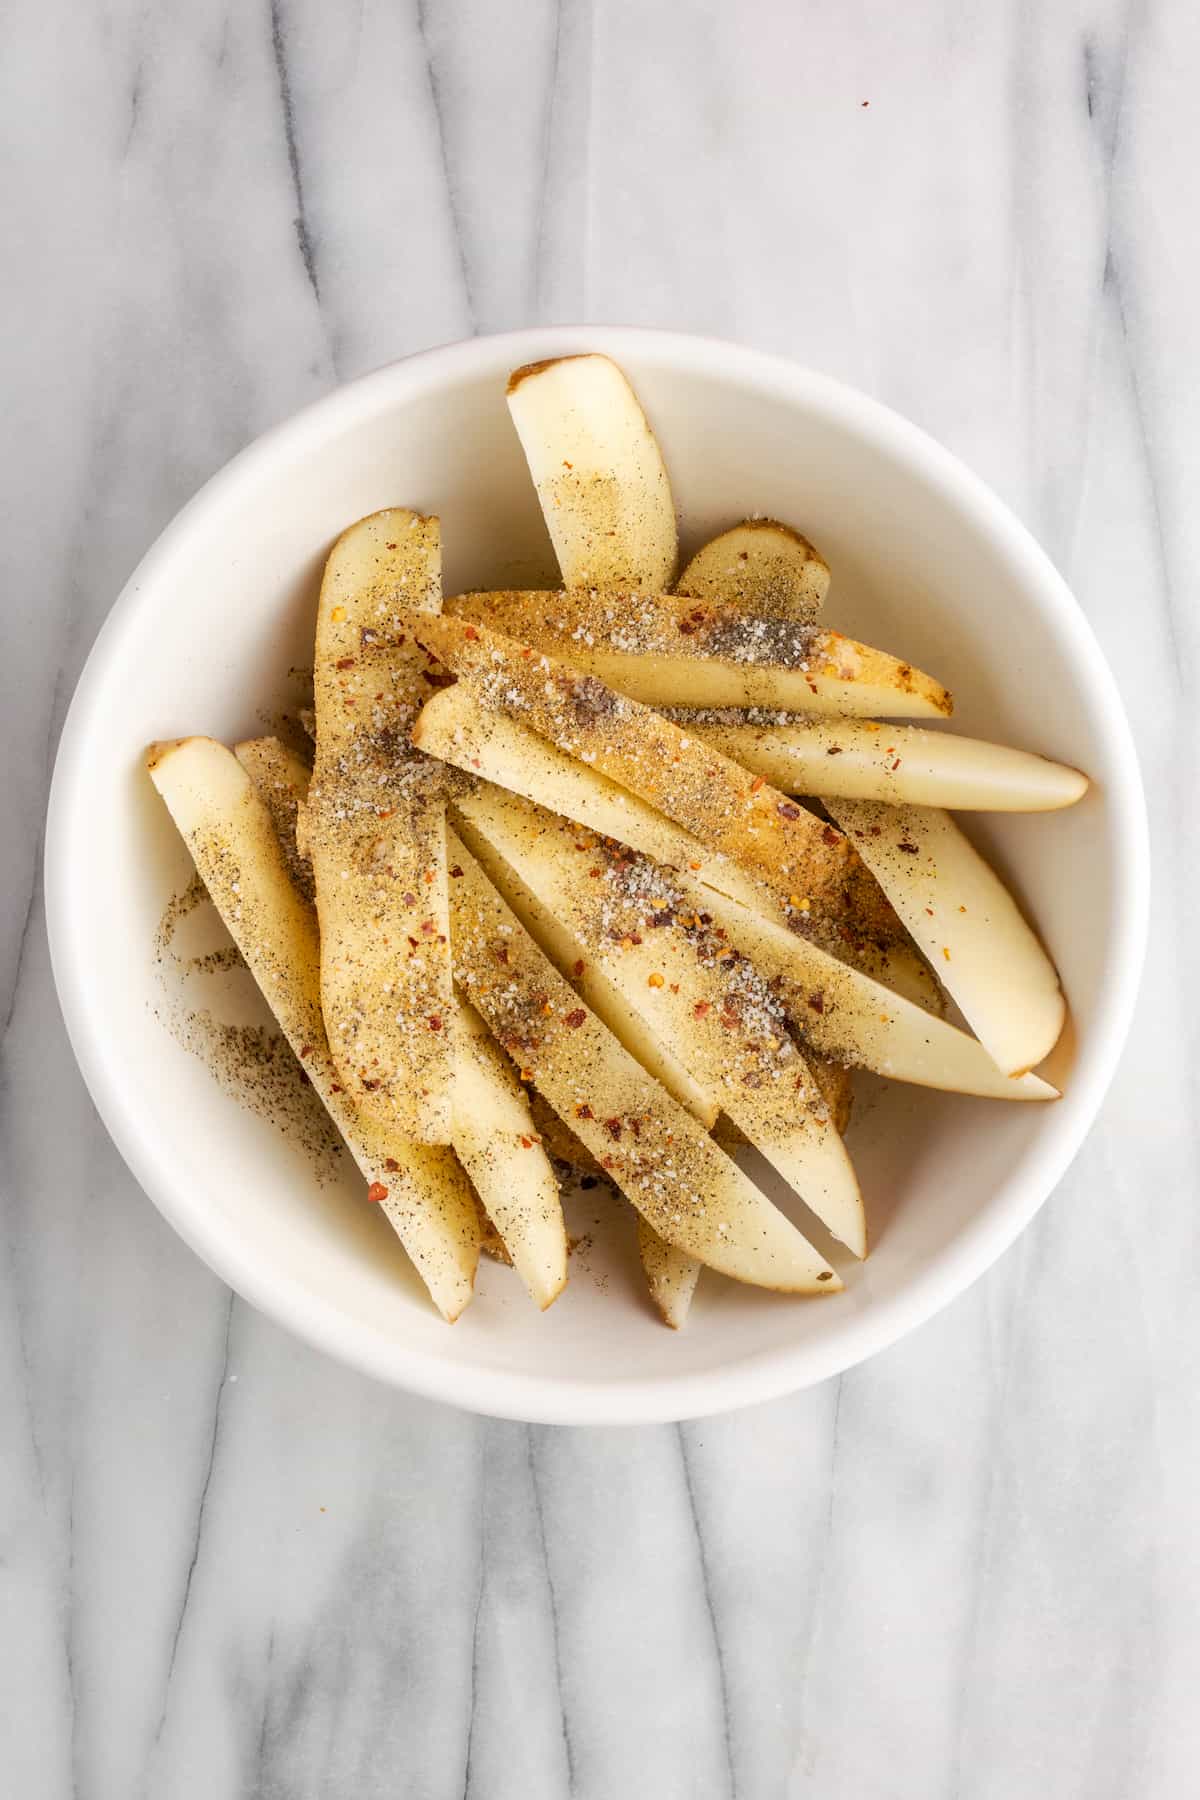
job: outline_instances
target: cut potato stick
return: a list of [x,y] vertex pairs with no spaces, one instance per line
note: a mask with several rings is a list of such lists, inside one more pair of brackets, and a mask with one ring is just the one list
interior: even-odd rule
[[888,945],[904,938],[899,923],[878,887],[841,832],[648,707],[610,689],[599,680],[520,645],[485,626],[450,617],[426,618],[412,615],[411,626],[423,643],[457,674],[474,680],[484,707],[517,718],[576,758],[626,787],[741,868],[798,928],[836,953],[849,956],[869,944]]
[[1073,769],[1033,754],[982,741],[916,727],[865,721],[748,721],[732,715],[714,717],[675,711],[676,722],[785,792],[799,795],[861,799],[964,810],[1047,811],[1074,805],[1088,789],[1087,777]]
[[307,796],[312,772],[302,759],[275,737],[263,737],[236,744],[235,754],[252,781],[257,792],[269,812],[293,882],[307,900],[315,902],[315,893],[311,861],[299,851],[296,834],[299,811]]
[[607,357],[591,354],[535,363],[516,370],[508,380],[508,404],[538,495],[566,586],[631,586],[654,590],[671,585],[677,562],[676,520],[669,481],[660,450],[641,407],[624,373]]
[[637,1221],[639,1255],[651,1299],[666,1324],[676,1331],[682,1328],[686,1322],[702,1265],[698,1259],[666,1242],[640,1214]]
[[421,1141],[449,1141],[453,1058],[444,835],[444,786],[437,767],[412,753],[407,738],[426,686],[422,658],[398,619],[400,608],[435,611],[440,603],[439,522],[397,508],[360,521],[337,541],[327,564],[318,606],[314,684],[317,733],[315,767],[301,823],[301,848],[312,860],[320,925],[322,1003],[331,1047],[346,1089],[359,1107]]
[[453,1101],[453,1145],[528,1292],[542,1311],[555,1300],[566,1284],[568,1247],[558,1183],[534,1125],[527,1099],[510,1065],[474,1009],[463,1004],[458,1014]]
[[830,582],[830,570],[807,539],[779,521],[764,518],[746,520],[710,540],[690,560],[675,586],[678,594],[724,606],[733,606],[756,616],[811,620],[823,604]]
[[1003,883],[946,812],[938,809],[830,799],[829,809],[855,841],[913,937],[935,968],[963,1015],[1003,1072],[1013,1076],[1035,1067],[1057,1043],[1065,1018],[1065,1002],[1055,968]]
[[[519,721],[486,707],[479,685],[466,678],[436,694],[425,706],[414,728],[413,741],[426,753],[526,798],[668,865],[694,873],[703,882],[773,919],[780,915],[779,898],[767,893],[725,854],[711,852],[688,831],[590,765],[569,755]],[[918,1005],[941,1012],[942,996],[926,965],[904,937],[882,943],[866,938],[844,947],[845,954],[870,975]],[[797,907],[785,909],[802,918],[805,895],[800,895]],[[612,1026],[600,1000],[592,1002]]]
[[830,1230],[859,1257],[866,1251],[865,1217],[854,1171],[808,1065],[790,1036],[783,1008],[748,959],[735,951],[717,926],[706,925],[663,866],[579,832],[572,824],[496,788],[460,799],[455,808],[456,821],[467,821],[511,867],[547,913],[567,926],[637,1014]]
[[152,746],[146,767],[184,838],[213,901],[282,1030],[368,1182],[370,1199],[378,1200],[446,1320],[456,1319],[471,1298],[479,1251],[478,1216],[471,1188],[450,1150],[407,1142],[399,1132],[361,1114],[345,1091],[329,1049],[320,1002],[318,930],[314,909],[295,888],[269,815],[244,769],[225,747],[205,737]]
[[987,1098],[1025,1101],[1057,1099],[1057,1090],[1033,1074],[1015,1077],[1004,1074],[980,1042],[796,936],[786,928],[682,875],[677,880],[697,908],[706,911],[727,931],[729,942],[748,956],[765,979],[776,984],[788,1016],[809,1047],[831,1059],[912,1084]]
[[455,975],[503,1047],[530,1072],[530,1079],[590,1150],[635,1207],[667,1242],[736,1279],[789,1292],[831,1292],[842,1285],[835,1271],[712,1140],[692,1116],[663,1090],[585,1005],[539,949],[453,831],[448,836],[453,863],[464,871],[450,883]]
[[569,923],[542,904],[522,876],[476,828],[469,814],[456,806],[455,815],[459,831],[490,880],[541,949],[619,1041],[657,1081],[707,1129],[714,1127],[720,1109],[717,1099],[708,1093],[637,1011],[629,1007],[621,987],[573,931]]
[[750,616],[733,605],[714,605],[688,596],[575,589],[559,594],[525,590],[462,594],[446,602],[446,613],[496,630],[600,678],[617,691],[653,706],[738,707],[759,706],[809,714],[879,717],[947,716],[954,709],[950,693],[931,677],[884,652],[796,620]]

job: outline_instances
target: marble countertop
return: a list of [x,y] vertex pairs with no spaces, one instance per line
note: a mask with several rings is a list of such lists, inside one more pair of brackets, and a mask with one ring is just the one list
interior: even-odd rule
[[[1185,5],[1124,8],[1109,0],[962,7],[595,0],[368,0],[362,4],[13,0],[0,24],[4,117],[4,568],[0,1156],[0,1788],[15,1800],[372,1800],[386,1796],[694,1800],[1180,1800],[1200,1763],[1200,1334],[1195,1049],[1200,508],[1200,247],[1196,202],[1200,13]],[[39,841],[53,749],[75,678],[111,601],[148,543],[198,485],[247,440],[340,380],[431,342],[553,319],[675,325],[781,350],[860,385],[925,425],[999,488],[1066,572],[1118,669],[1143,756],[1158,856],[1150,962],[1129,1051],[1098,1126],[1055,1198],[987,1280],[899,1347],[834,1382],[767,1408],[679,1428],[575,1432],[487,1422],[385,1391],[297,1344],[231,1296],[160,1221],[111,1148],[76,1074],[52,993],[43,917]]]

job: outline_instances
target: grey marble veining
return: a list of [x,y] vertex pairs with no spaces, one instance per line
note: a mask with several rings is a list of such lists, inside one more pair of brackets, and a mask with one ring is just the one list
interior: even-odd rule
[[[1193,172],[1200,152],[1200,13],[1171,3],[840,5],[599,0],[362,0],[362,4],[11,0],[0,23],[3,212],[4,576],[0,1143],[0,1791],[16,1800],[344,1800],[390,1796],[695,1800],[1181,1800],[1200,1767],[1200,1236],[1197,1203],[1197,578],[1200,573],[1200,252]],[[680,1429],[572,1432],[489,1423],[384,1391],[296,1344],[231,1297],[169,1232],[109,1147],[76,1074],[52,996],[38,868],[46,783],[67,700],[100,620],[146,545],[199,484],[252,436],[335,383],[394,356],[469,333],[564,319],[680,326],[777,348],[860,384],[933,430],[1009,498],[1071,579],[1120,675],[1144,759],[1157,853],[1152,952],[1132,1043],[1100,1123],[1057,1196],[986,1281],[914,1337],[837,1382],[766,1408]]]

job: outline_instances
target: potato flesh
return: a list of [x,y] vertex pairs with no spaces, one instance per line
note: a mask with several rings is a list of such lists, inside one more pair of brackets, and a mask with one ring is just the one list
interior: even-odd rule
[[408,747],[412,720],[428,689],[424,659],[398,620],[401,609],[435,612],[440,602],[440,547],[437,521],[394,508],[360,522],[339,540],[329,558],[319,598],[315,666],[316,757],[300,835],[313,867],[320,927],[322,1000],[330,1044],[344,1084],[359,1107],[421,1141],[450,1141],[453,1057],[442,776]]
[[187,843],[211,897],[284,1034],[444,1317],[455,1320],[471,1298],[479,1251],[479,1221],[470,1187],[450,1150],[408,1142],[395,1128],[363,1115],[345,1089],[327,1043],[320,994],[318,926],[315,911],[294,886],[271,819],[244,769],[224,746],[199,738],[154,747],[147,759],[150,774]]
[[1048,811],[1075,804],[1087,790],[1087,779],[1077,771],[1040,756],[977,740],[911,726],[864,721],[828,721],[760,723],[674,713],[675,720],[734,760],[791,794],[868,800],[963,810]]
[[868,716],[945,716],[954,709],[950,694],[933,678],[885,652],[793,619],[750,616],[732,605],[698,601],[686,595],[575,589],[559,594],[522,590],[469,593],[448,600],[445,613],[492,629],[565,660],[634,699],[656,706],[740,707],[761,706],[808,714]]
[[1003,883],[946,812],[934,809],[838,799],[829,801],[830,810],[853,838],[912,935],[931,962],[977,1036],[1005,1075],[1019,1074],[1036,1066],[1053,1049],[1065,1020],[1065,1003],[1055,968]]
[[823,604],[830,582],[830,570],[807,539],[787,525],[771,519],[749,519],[710,539],[690,560],[676,584],[675,593],[765,617],[779,617],[810,621]]
[[464,870],[450,886],[456,976],[504,1049],[530,1071],[529,1077],[644,1217],[665,1240],[735,1279],[790,1292],[829,1292],[841,1285],[834,1270],[719,1148],[688,1112],[655,1083],[585,1005],[537,947],[453,831],[448,837],[453,863]]
[[736,954],[715,926],[705,924],[661,864],[584,836],[566,822],[511,795],[494,790],[459,800],[455,815],[467,819],[529,887],[546,911],[569,927],[586,952],[618,986],[624,998],[829,1229],[859,1257],[866,1253],[866,1234],[862,1200],[850,1162],[813,1075],[790,1037],[783,1011],[749,960]]
[[670,484],[661,453],[642,408],[626,376],[608,357],[582,355],[530,365],[513,373],[508,386],[508,404],[536,489],[564,582],[568,585],[668,587],[674,576],[677,558],[676,522]]

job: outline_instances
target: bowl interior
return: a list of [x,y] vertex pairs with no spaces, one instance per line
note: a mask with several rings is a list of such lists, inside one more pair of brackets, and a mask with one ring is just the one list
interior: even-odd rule
[[[528,334],[433,353],[359,382],[252,447],[195,500],[146,559],[97,645],[64,734],[49,834],[48,891],[56,970],[71,1035],[102,1114],[141,1181],[174,1225],[231,1284],[298,1331],[377,1374],[485,1410],[562,1420],[680,1415],[777,1391],[845,1365],[933,1309],[1000,1252],[1057,1177],[1085,1128],[1111,1061],[1138,910],[1127,864],[1136,827],[1136,778],[1108,680],[1086,627],[1025,535],[945,455],[901,422],[816,376],[690,339],[590,331]],[[204,731],[233,743],[297,704],[297,670],[309,666],[316,583],[329,542],[352,519],[391,503],[441,514],[448,593],[467,586],[550,585],[554,563],[502,395],[509,366],[563,347],[608,347],[627,367],[666,450],[687,547],[750,512],[777,513],[813,538],[834,569],[831,622],[937,673],[957,694],[955,728],[1073,761],[1095,778],[1087,800],[1066,815],[969,820],[970,831],[1010,876],[1060,965],[1073,1025],[1048,1072],[1068,1086],[1057,1106],[998,1105],[865,1082],[850,1140],[867,1201],[874,1252],[862,1267],[840,1256],[848,1291],[820,1302],[787,1301],[705,1276],[688,1331],[674,1335],[657,1323],[641,1293],[630,1213],[596,1189],[574,1204],[574,1228],[583,1238],[566,1296],[543,1318],[528,1305],[511,1271],[484,1262],[476,1301],[452,1331],[439,1322],[354,1174],[317,1163],[264,1113],[247,1109],[179,1037],[180,1006],[254,1020],[255,997],[155,953],[156,933],[168,896],[184,887],[191,865],[140,762],[149,739]],[[220,941],[201,914],[174,945],[201,951]]]

